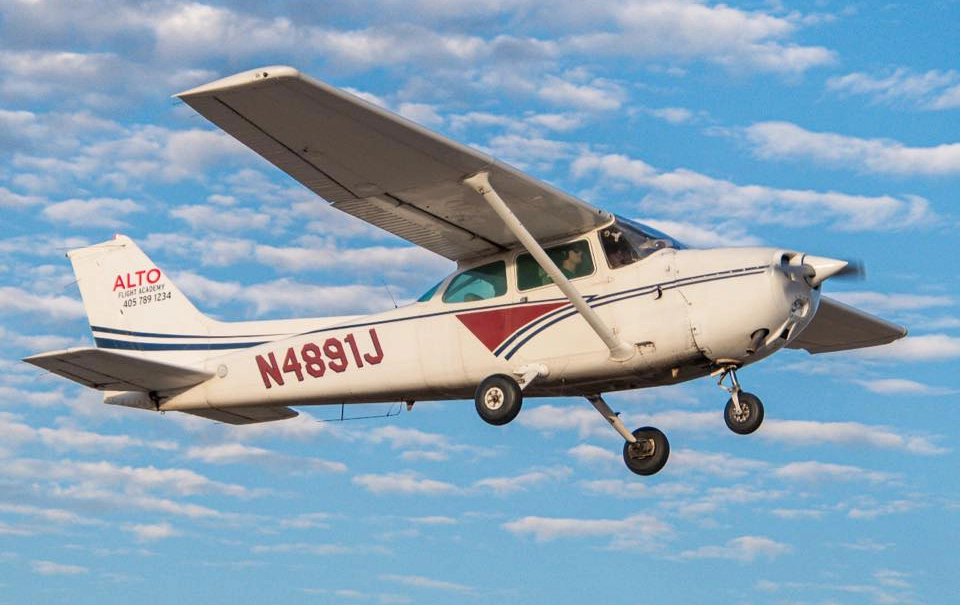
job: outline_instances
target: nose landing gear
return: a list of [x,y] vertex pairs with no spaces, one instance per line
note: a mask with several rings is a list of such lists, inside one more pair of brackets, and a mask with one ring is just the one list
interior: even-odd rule
[[[727,402],[724,411],[724,419],[728,428],[735,433],[743,435],[751,434],[759,428],[764,418],[764,408],[760,399],[756,396],[742,390],[736,375],[737,365],[727,365],[713,374],[721,374],[717,384],[732,395]],[[727,376],[730,376],[731,386],[727,387],[723,383]]]

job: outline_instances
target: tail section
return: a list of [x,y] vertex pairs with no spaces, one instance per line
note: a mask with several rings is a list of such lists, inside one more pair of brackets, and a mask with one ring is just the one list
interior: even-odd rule
[[112,240],[69,252],[67,257],[71,260],[91,327],[96,337],[98,346],[116,336],[179,335],[202,338],[210,335],[212,321],[198,310],[183,294],[166,274],[128,237],[119,234]]
[[117,235],[113,240],[70,251],[68,256],[72,263],[94,338],[97,347],[169,364],[195,365],[210,358],[308,331],[324,325],[333,325],[352,318],[337,317],[235,322],[223,322],[212,319],[200,312],[177,287],[166,273],[160,268],[127,236]]

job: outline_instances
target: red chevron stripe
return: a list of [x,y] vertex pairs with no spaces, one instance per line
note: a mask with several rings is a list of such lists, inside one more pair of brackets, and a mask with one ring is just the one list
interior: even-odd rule
[[550,303],[539,304],[459,314],[455,316],[492,352],[509,336],[521,327],[553,310],[565,305],[565,301]]

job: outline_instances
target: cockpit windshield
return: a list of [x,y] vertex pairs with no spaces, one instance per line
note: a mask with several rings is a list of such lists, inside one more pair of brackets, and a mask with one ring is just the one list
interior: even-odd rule
[[658,250],[665,248],[684,249],[686,246],[662,232],[618,216],[613,224],[600,230],[600,239],[610,267],[614,269],[635,263],[645,258]]

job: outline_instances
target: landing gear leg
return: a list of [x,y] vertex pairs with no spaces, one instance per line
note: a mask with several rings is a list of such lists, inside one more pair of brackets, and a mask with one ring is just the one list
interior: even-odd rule
[[640,475],[653,475],[663,468],[669,456],[669,443],[665,435],[657,429],[652,427],[645,427],[637,429],[631,433],[620,420],[619,415],[611,410],[600,394],[586,397],[590,402],[624,439],[623,455],[624,461],[629,470]]
[[[732,395],[724,408],[724,416],[725,422],[729,429],[737,434],[746,435],[752,433],[758,429],[762,423],[764,416],[764,406],[758,397],[742,390],[736,374],[737,366],[729,365],[715,372],[721,374],[717,384]],[[723,384],[728,375],[732,386],[727,386]]]

